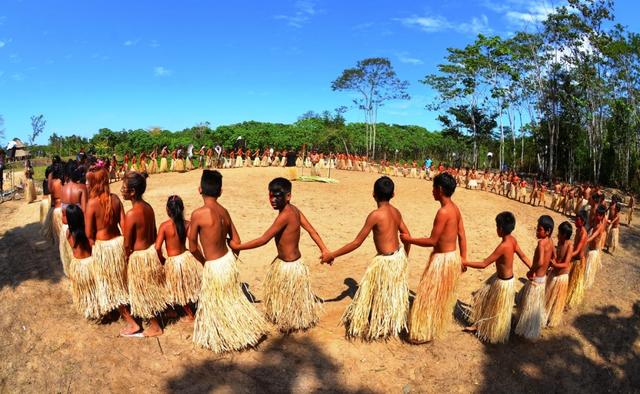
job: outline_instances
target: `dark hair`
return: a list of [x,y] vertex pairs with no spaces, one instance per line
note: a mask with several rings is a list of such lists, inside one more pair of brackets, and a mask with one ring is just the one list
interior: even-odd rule
[[66,208],[66,217],[69,229],[73,239],[74,246],[81,244],[89,245],[89,242],[85,232],[85,226],[84,215],[82,209],[78,206],[74,204],[69,204]]
[[128,172],[125,176],[124,180],[127,186],[127,189],[134,191],[136,198],[140,198],[146,190],[146,181],[147,175],[142,173],[131,171],[133,172]]
[[64,182],[64,167],[62,163],[58,162],[57,162],[52,165],[52,175],[53,179],[59,179]]
[[596,203],[600,202],[600,195],[596,193],[593,193],[591,197],[592,197],[592,200]]
[[552,218],[548,215],[543,215],[539,217],[538,222],[538,226],[543,228],[545,231],[549,233],[549,237],[552,234],[554,226],[554,222]]
[[596,214],[602,216],[604,216],[606,214],[606,210],[607,210],[605,206],[601,205],[599,205],[596,210]]
[[292,185],[290,181],[285,178],[279,177],[274,179],[268,184],[268,189],[272,194],[276,196],[281,195],[285,195],[292,192]]
[[218,198],[221,194],[222,184],[222,175],[219,171],[215,170],[204,170],[201,177],[200,186],[202,195]]
[[452,175],[446,172],[443,172],[435,177],[433,183],[433,187],[441,187],[443,192],[445,196],[450,197],[452,196],[455,190],[456,186],[456,182]]
[[55,155],[52,159],[52,164],[61,163],[61,159],[59,155]]
[[502,235],[510,235],[515,228],[516,221],[515,216],[510,211],[505,211],[498,214],[495,219],[496,225],[501,231]]
[[576,217],[576,221],[579,217],[582,221],[583,225],[587,223],[588,221],[588,215],[587,211],[584,208],[579,211],[577,216]]
[[175,225],[180,240],[183,244],[186,239],[186,229],[184,217],[184,205],[182,199],[177,195],[173,195],[168,198],[166,206],[168,215],[171,219]]
[[393,197],[394,193],[395,186],[392,180],[387,176],[382,176],[375,181],[373,191],[376,200],[381,201],[389,201]]
[[570,222],[566,221],[564,221],[558,226],[558,230],[559,234],[563,235],[566,239],[570,239],[573,233],[573,228]]

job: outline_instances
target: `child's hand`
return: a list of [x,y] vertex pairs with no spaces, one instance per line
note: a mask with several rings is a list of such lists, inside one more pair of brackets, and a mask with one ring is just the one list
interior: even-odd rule
[[334,264],[333,263],[334,258],[328,250],[326,250],[322,252],[321,259],[321,263],[325,263],[330,265]]

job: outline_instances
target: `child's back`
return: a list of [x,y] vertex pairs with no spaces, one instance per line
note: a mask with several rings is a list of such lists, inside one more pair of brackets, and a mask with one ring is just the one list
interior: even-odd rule
[[374,223],[372,230],[374,243],[378,254],[387,254],[392,253],[398,250],[400,243],[399,238],[400,228],[402,224],[402,217],[398,209],[390,204],[386,204],[379,207],[370,214],[370,216]]
[[214,260],[226,254],[228,250],[226,242],[227,235],[231,233],[231,220],[228,211],[216,201],[204,203],[205,205],[197,209],[192,213],[190,227],[193,229],[189,232],[195,232],[199,238],[205,260]]

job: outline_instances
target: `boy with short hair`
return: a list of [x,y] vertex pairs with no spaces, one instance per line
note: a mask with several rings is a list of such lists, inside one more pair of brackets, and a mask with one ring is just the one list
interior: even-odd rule
[[[428,342],[440,336],[444,333],[451,322],[455,303],[455,288],[459,277],[463,270],[461,259],[466,261],[466,237],[461,212],[451,198],[456,188],[456,182],[453,176],[447,173],[442,173],[434,179],[432,194],[435,200],[439,201],[441,206],[436,214],[430,238],[413,238],[407,234],[402,234],[401,238],[403,242],[424,247],[434,247],[429,261],[423,273],[409,317],[409,340],[416,344]],[[460,254],[456,251],[456,242],[459,242]]]
[[553,219],[547,215],[542,215],[538,220],[536,232],[536,236],[539,240],[535,251],[531,268],[527,274],[528,280],[522,290],[521,301],[519,307],[519,319],[515,330],[516,334],[520,335],[528,339],[534,339],[538,338],[544,323],[545,312],[544,308],[546,273],[554,253],[553,243],[551,237],[554,225]]
[[322,261],[327,263],[358,248],[372,230],[374,243],[378,254],[374,258],[372,263],[367,269],[353,300],[341,318],[349,337],[358,337],[369,340],[399,335],[407,326],[407,316],[409,309],[409,292],[407,280],[407,255],[411,246],[405,243],[404,248],[401,247],[398,235],[410,234],[403,220],[399,210],[389,203],[394,196],[394,183],[388,176],[382,176],[374,183],[373,196],[378,207],[369,214],[363,227],[354,240],[335,251],[323,253]]
[[558,244],[556,250],[556,258],[551,261],[551,269],[548,275],[545,292],[545,319],[544,324],[549,327],[554,327],[560,324],[566,303],[568,292],[569,276],[573,247],[571,240],[573,230],[571,225],[567,220],[559,225],[558,230]]
[[515,228],[516,220],[512,212],[502,212],[495,217],[497,234],[502,240],[493,253],[481,262],[462,261],[465,267],[483,269],[495,262],[496,273],[487,280],[483,288],[478,291],[474,297],[471,319],[474,325],[466,328],[465,330],[476,333],[481,340],[491,343],[507,343],[510,333],[513,304],[515,295],[515,282],[513,272],[513,262],[514,254],[517,254],[521,261],[530,269],[531,262],[520,248],[515,238],[511,234]]
[[243,349],[257,344],[267,331],[267,324],[264,318],[248,300],[241,289],[236,258],[226,244],[228,239],[235,243],[240,243],[240,238],[227,210],[217,201],[222,192],[222,175],[216,170],[203,170],[199,191],[203,198],[204,205],[192,212],[188,231],[189,251],[204,264],[201,290],[194,328],[193,339],[194,343],[218,353]]
[[274,238],[278,252],[277,257],[273,260],[265,281],[265,305],[267,317],[280,327],[280,331],[287,332],[310,328],[316,324],[319,320],[317,303],[311,289],[308,266],[304,263],[299,249],[300,233],[300,227],[304,228],[318,246],[323,254],[329,252],[319,235],[304,215],[297,207],[290,203],[292,185],[290,181],[282,177],[271,180],[268,187],[271,207],[280,212],[274,222],[260,238],[241,244],[233,240],[228,244],[235,250],[244,250],[256,248],[264,245],[270,240]]

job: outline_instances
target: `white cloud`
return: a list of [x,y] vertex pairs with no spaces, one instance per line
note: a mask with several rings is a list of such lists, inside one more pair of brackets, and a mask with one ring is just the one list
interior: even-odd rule
[[134,40],[127,40],[122,44],[125,46],[133,46],[137,45],[140,40],[138,39]]
[[311,17],[320,12],[317,10],[315,1],[311,0],[299,0],[294,3],[294,13],[289,15],[282,14],[274,16],[274,18],[286,21],[288,25],[294,27],[299,28],[303,27],[306,23],[310,21]]
[[4,47],[6,44],[4,41],[0,41],[0,48]]
[[478,17],[474,17],[468,22],[460,22],[458,23],[450,21],[444,17],[439,15],[433,16],[414,16],[406,18],[399,18],[393,19],[409,27],[416,27],[426,32],[454,31],[460,33],[477,35],[481,33],[488,34],[493,31],[489,25],[489,21],[487,16],[483,14]]
[[156,41],[158,40],[151,40],[150,47],[155,48],[160,47],[160,44]]
[[493,11],[502,15],[511,26],[519,28],[538,24],[542,22],[558,7],[566,4],[565,0],[554,2],[547,0],[507,0],[499,3],[492,0],[484,0],[483,6]]
[[401,52],[396,54],[398,60],[402,63],[414,65],[420,65],[424,63],[421,59],[416,58],[412,57],[406,52]]
[[173,71],[166,68],[162,66],[157,66],[153,68],[154,76],[159,77],[163,77],[172,75]]

